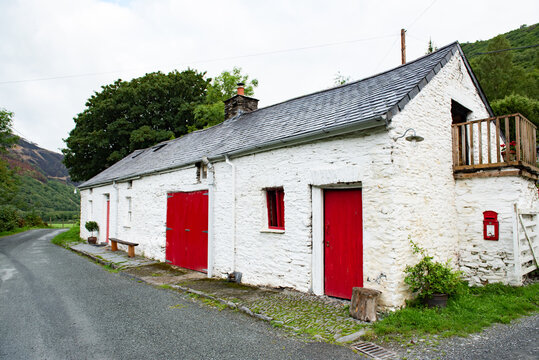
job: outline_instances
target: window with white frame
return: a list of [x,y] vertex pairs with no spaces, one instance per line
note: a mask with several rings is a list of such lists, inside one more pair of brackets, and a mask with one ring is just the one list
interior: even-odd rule
[[126,223],[129,227],[131,225],[132,221],[132,198],[130,197],[126,197],[127,203],[127,214]]

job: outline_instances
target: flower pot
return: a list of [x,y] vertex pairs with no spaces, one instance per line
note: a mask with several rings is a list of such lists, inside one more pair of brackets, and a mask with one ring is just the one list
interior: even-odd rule
[[501,153],[502,157],[503,155],[504,161],[511,162],[509,161],[514,161],[516,157],[516,150],[510,150],[507,154],[507,151],[502,151]]
[[448,298],[448,294],[432,294],[432,296],[428,298],[425,299],[425,303],[429,308],[438,307],[446,307]]
[[97,237],[91,236],[89,237],[88,238],[88,243],[91,244],[96,244],[97,242]]

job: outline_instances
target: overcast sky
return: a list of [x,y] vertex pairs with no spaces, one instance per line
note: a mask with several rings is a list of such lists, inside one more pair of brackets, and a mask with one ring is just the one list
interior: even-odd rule
[[87,0],[0,0],[0,106],[15,113],[14,127],[18,134],[44,148],[57,151],[65,146],[62,140],[74,126],[73,117],[84,110],[85,102],[95,91],[119,78],[127,80],[155,71],[169,72],[174,69],[182,70],[188,67],[207,72],[210,77],[237,66],[260,82],[255,94],[262,107],[332,86],[337,72],[356,80],[400,65],[400,28],[407,29],[407,59],[411,60],[424,55],[430,37],[436,46],[443,46],[457,40],[463,42],[487,39],[526,24],[536,24],[539,13],[539,0],[503,0],[347,1],[283,0],[259,1]]

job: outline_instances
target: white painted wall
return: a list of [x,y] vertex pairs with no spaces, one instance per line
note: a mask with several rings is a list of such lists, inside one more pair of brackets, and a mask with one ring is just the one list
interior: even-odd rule
[[[209,189],[214,200],[213,257],[213,275],[223,277],[233,270],[243,273],[242,281],[251,284],[293,288],[319,294],[323,292],[323,267],[322,194],[324,188],[344,185],[361,187],[363,196],[363,232],[364,286],[382,291],[381,304],[387,307],[401,306],[409,294],[403,282],[403,268],[418,261],[411,253],[408,238],[413,239],[441,261],[452,259],[456,267],[462,253],[459,238],[467,247],[477,240],[467,232],[475,226],[477,212],[490,205],[482,201],[493,196],[481,189],[493,182],[501,188],[505,179],[477,179],[455,182],[452,169],[451,98],[473,111],[469,119],[485,119],[488,115],[459,55],[454,57],[403,110],[393,118],[388,129],[370,130],[324,140],[231,159],[236,169],[236,184],[233,188],[232,166],[224,162],[214,163],[215,178],[213,188],[207,182],[197,183],[195,166],[163,174],[143,177],[134,181],[130,190],[126,183],[97,187],[90,195],[89,190],[81,191],[81,225],[90,218],[87,200],[93,200],[93,219],[104,225],[103,209],[104,193],[111,193],[111,235],[139,243],[136,253],[163,261],[165,257],[166,196],[168,192]],[[270,187],[283,187],[285,194],[285,232],[268,231],[265,189]],[[426,140],[415,145],[403,139],[393,140],[411,127]],[[522,196],[528,196],[523,181],[519,178],[514,185]],[[127,196],[132,198],[132,222],[127,222]],[[513,202],[513,193],[506,193],[501,201]],[[232,221],[235,202],[236,224]],[[82,227],[81,236],[86,237],[87,231]]]
[[[518,176],[510,176],[506,177],[484,178],[475,178],[457,181],[457,209],[459,216],[458,228],[460,243],[460,265],[471,285],[478,285],[495,282],[511,283],[517,285],[521,285],[521,278],[515,278],[513,231],[513,225],[516,220],[516,215],[514,209],[514,203],[521,209],[533,209],[538,210],[539,197],[534,182]],[[499,241],[494,241],[483,240],[483,213],[486,209],[498,212],[499,230]]]

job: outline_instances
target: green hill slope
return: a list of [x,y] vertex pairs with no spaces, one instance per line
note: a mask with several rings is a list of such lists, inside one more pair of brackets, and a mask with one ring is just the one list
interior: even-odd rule
[[[524,25],[519,28],[503,34],[512,47],[521,47],[539,44],[539,28],[538,24],[528,26]],[[514,64],[523,68],[524,70],[528,71],[539,68],[539,47],[538,47],[512,51]],[[474,55],[474,54],[488,51],[487,49],[490,39],[488,40],[476,41],[472,43],[462,43],[461,46],[469,60],[481,55]]]
[[10,169],[14,170],[14,177],[17,183],[17,191],[11,194],[10,199],[0,198],[0,205],[12,205],[24,213],[34,213],[42,217],[43,221],[68,220],[78,218],[80,209],[80,197],[75,191],[75,187],[69,178],[67,170],[62,162],[63,155],[41,148],[36,145],[21,138],[18,143],[5,154],[0,155],[1,160],[6,161]]

